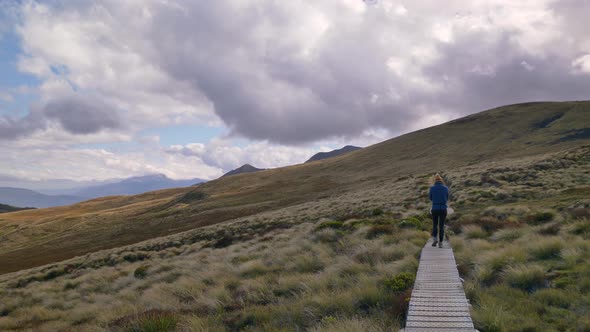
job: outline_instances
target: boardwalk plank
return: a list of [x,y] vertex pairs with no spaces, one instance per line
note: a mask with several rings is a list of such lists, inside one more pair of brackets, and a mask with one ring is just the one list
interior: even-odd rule
[[465,296],[462,283],[458,273],[455,259],[450,245],[445,241],[445,248],[432,247],[430,240],[422,250],[418,271],[412,293],[404,332],[421,331],[472,331],[476,331],[469,312],[469,303]]

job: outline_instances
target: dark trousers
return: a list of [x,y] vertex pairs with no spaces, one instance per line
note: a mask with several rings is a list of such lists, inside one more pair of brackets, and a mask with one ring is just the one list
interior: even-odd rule
[[436,239],[438,234],[438,239],[442,242],[444,238],[444,226],[447,213],[446,209],[444,210],[432,210],[433,227],[432,232],[432,236]]

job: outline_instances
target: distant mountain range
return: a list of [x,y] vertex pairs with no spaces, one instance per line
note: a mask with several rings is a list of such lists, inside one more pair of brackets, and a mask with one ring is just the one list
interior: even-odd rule
[[156,190],[181,187],[185,187],[204,182],[205,180],[196,178],[187,180],[174,180],[169,178],[163,174],[154,174],[145,176],[133,177],[114,183],[88,187],[78,191],[74,195],[86,198],[91,198],[116,195],[133,195]]
[[176,180],[171,179],[162,174],[156,174],[144,176],[133,177],[117,182],[83,188],[70,195],[47,195],[29,189],[6,187],[0,187],[0,203],[18,207],[30,207],[41,208],[68,205],[94,198],[106,196],[123,195],[133,195],[156,190],[180,187],[185,187],[204,182],[202,179]]
[[314,155],[308,160],[305,163],[321,160],[338,156],[351,152],[361,149],[363,149],[361,147],[351,146],[352,145],[348,145],[340,149],[335,150],[328,152],[321,152]]
[[18,211],[32,209],[30,208],[21,208],[3,204],[0,204],[0,213],[5,213]]
[[249,164],[245,164],[240,167],[228,172],[221,177],[225,177],[240,174],[247,173],[251,173],[261,171],[266,169],[263,169],[257,168]]
[[55,196],[42,194],[32,190],[20,188],[0,187],[0,202],[17,207],[31,207],[42,208],[56,206],[69,205],[84,200],[84,198],[67,195],[57,195]]

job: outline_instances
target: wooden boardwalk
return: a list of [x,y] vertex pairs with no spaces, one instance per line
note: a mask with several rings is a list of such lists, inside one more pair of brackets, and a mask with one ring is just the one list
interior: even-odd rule
[[404,332],[423,331],[476,331],[469,312],[469,304],[466,298],[456,265],[454,255],[449,243],[445,241],[443,248],[432,247],[432,238],[422,250],[419,266],[410,301],[406,324]]

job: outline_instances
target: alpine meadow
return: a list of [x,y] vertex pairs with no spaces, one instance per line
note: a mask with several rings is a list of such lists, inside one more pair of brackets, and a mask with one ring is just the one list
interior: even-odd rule
[[411,0],[0,0],[0,332],[590,332],[590,29],[590,0]]
[[450,217],[448,235],[454,248],[476,328],[482,331],[527,330],[590,330],[590,222],[590,135],[590,102],[517,104],[490,110],[392,139],[342,156],[304,164],[227,177],[183,189],[163,190],[135,196],[107,197],[64,207],[6,213],[0,216],[1,247],[1,330],[232,331],[242,330],[387,331],[402,327],[421,248],[430,234],[427,193],[433,159],[452,191],[452,204],[458,212]]

